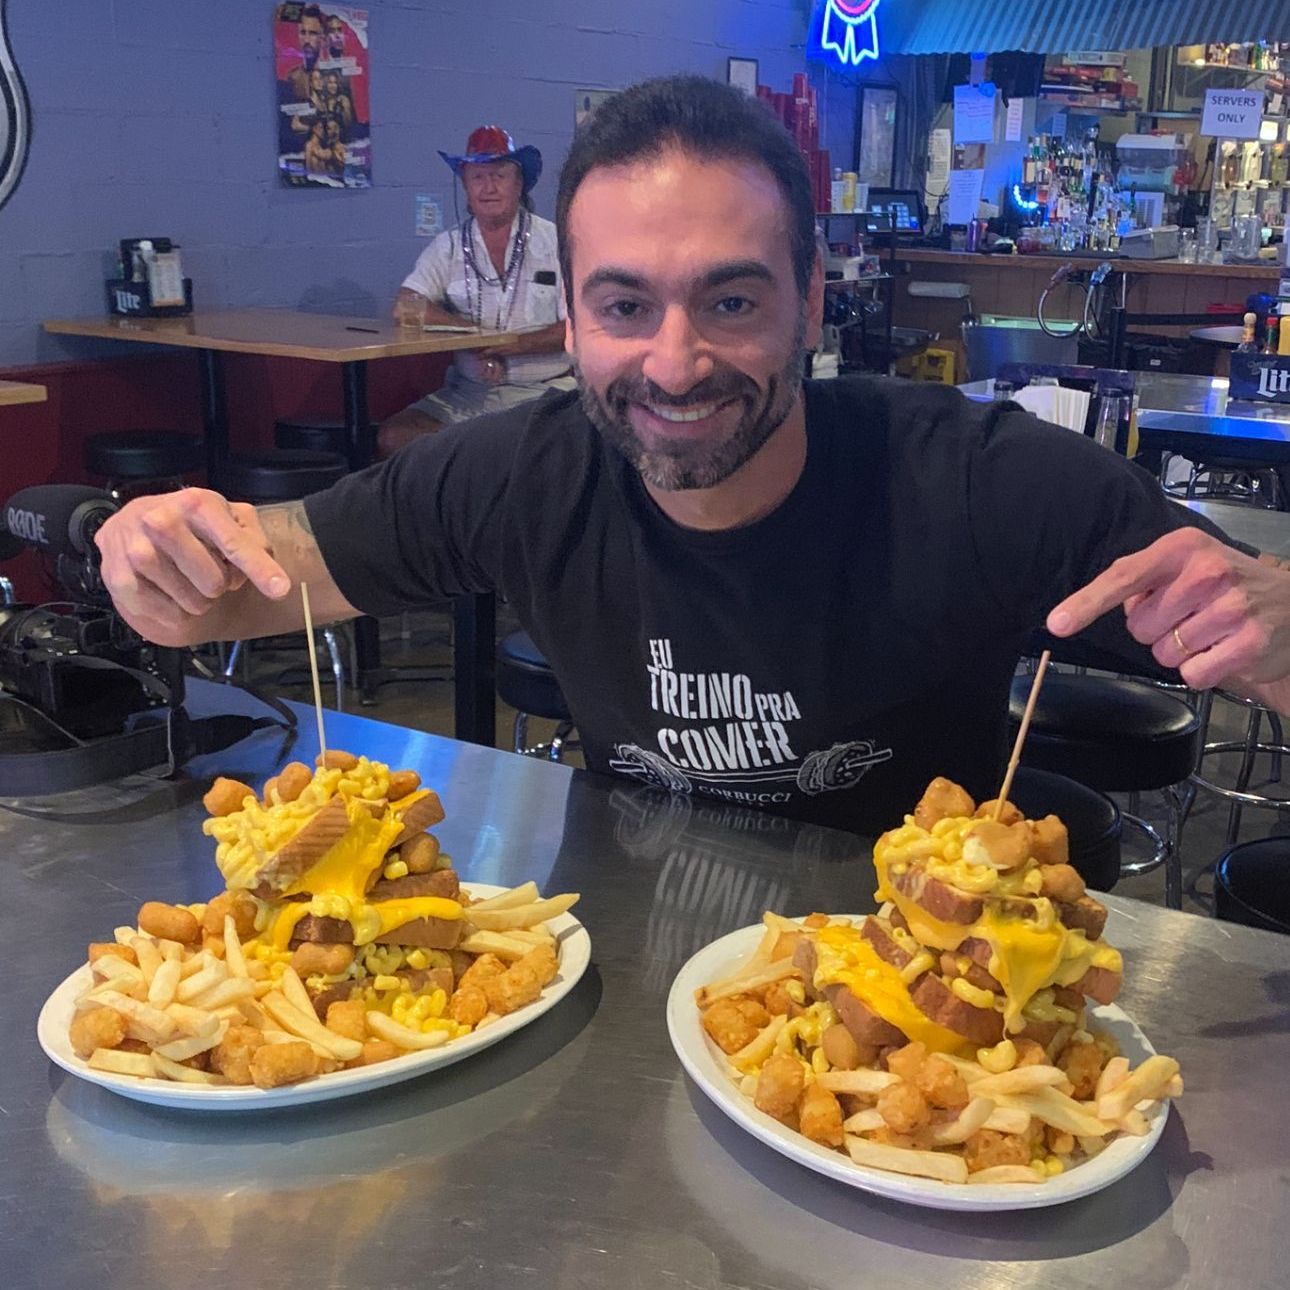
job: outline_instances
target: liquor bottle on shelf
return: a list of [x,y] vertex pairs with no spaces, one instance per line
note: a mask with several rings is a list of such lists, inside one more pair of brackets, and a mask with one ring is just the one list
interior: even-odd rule
[[1279,317],[1275,314],[1269,314],[1265,326],[1265,338],[1262,352],[1266,355],[1274,355],[1278,352],[1279,329]]

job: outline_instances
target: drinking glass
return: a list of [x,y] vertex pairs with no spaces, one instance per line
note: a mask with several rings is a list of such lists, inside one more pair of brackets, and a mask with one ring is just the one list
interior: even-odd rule
[[1197,234],[1195,229],[1181,229],[1180,234],[1179,251],[1178,258],[1181,263],[1196,263],[1198,251]]
[[428,301],[423,297],[413,292],[406,292],[399,295],[396,308],[399,328],[404,331],[420,333],[424,327]]

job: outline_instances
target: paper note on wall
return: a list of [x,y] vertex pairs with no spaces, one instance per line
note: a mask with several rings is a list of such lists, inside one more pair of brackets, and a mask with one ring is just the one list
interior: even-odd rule
[[954,90],[954,140],[955,144],[974,143],[989,143],[994,141],[994,120],[996,97],[996,88],[992,83],[986,82],[978,86],[956,86]]
[[928,193],[937,197],[942,196],[947,190],[951,166],[952,148],[950,129],[940,128],[931,131],[929,142],[929,159],[926,185]]
[[1014,96],[1007,104],[1007,109],[1005,133],[1005,142],[1019,142],[1022,138],[1024,99]]
[[984,170],[980,169],[952,171],[950,175],[948,207],[948,222],[952,225],[963,225],[977,219],[983,184]]

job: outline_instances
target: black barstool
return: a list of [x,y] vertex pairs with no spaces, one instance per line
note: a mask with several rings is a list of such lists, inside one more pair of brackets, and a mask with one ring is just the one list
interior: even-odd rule
[[[1166,865],[1166,905],[1181,909],[1182,884],[1180,843],[1185,814],[1195,790],[1187,781],[1197,767],[1202,749],[1203,727],[1199,716],[1184,699],[1153,684],[1121,678],[1049,672],[1040,691],[1022,757],[1024,764],[1065,776],[1102,792],[1162,791],[1167,801],[1166,836],[1137,816],[1124,811],[1121,817],[1149,836],[1154,852],[1147,861],[1124,863],[1122,873],[1140,873]],[[1022,675],[1013,682],[1008,712],[1015,731],[1030,693],[1030,678]]]
[[[298,500],[333,485],[349,472],[347,460],[338,454],[279,449],[260,453],[232,455],[220,466],[220,492],[229,499],[259,504]],[[344,671],[335,627],[328,625],[320,629],[327,648],[334,682],[337,711],[343,710],[344,688]],[[244,642],[234,642],[224,667],[225,676],[233,676]]]
[[1215,868],[1215,913],[1220,919],[1290,935],[1290,882],[1286,882],[1290,861],[1290,838],[1282,836],[1262,839],[1233,847],[1220,857]]
[[[579,748],[578,742],[570,739],[574,724],[559,684],[549,664],[526,632],[516,631],[503,638],[496,649],[496,690],[503,701],[516,709],[513,750],[523,755],[542,756],[552,761],[560,761],[565,750]],[[556,721],[558,726],[550,742],[529,746],[527,742],[528,719],[534,716]]]
[[85,468],[91,475],[105,478],[105,490],[120,501],[135,496],[179,490],[185,486],[183,476],[201,473],[205,463],[205,451],[201,439],[179,432],[159,431],[128,431],[97,434],[90,437],[84,442],[83,459]]
[[296,417],[277,419],[274,428],[274,440],[276,448],[334,453],[348,459],[350,449],[346,427],[343,420],[323,418]]
[[1071,865],[1076,869],[1089,887],[1101,891],[1110,891],[1120,876],[1121,866],[1120,840],[1122,827],[1121,811],[1109,796],[1067,777],[1033,767],[1019,766],[1008,798],[1028,819],[1041,819],[1050,814],[1058,817],[1067,827]]

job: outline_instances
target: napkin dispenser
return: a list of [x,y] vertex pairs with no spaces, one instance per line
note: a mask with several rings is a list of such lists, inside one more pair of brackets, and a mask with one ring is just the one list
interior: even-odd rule
[[192,281],[183,275],[178,246],[168,238],[136,238],[120,240],[120,275],[105,282],[108,311],[113,314],[144,317],[186,315],[192,312]]

